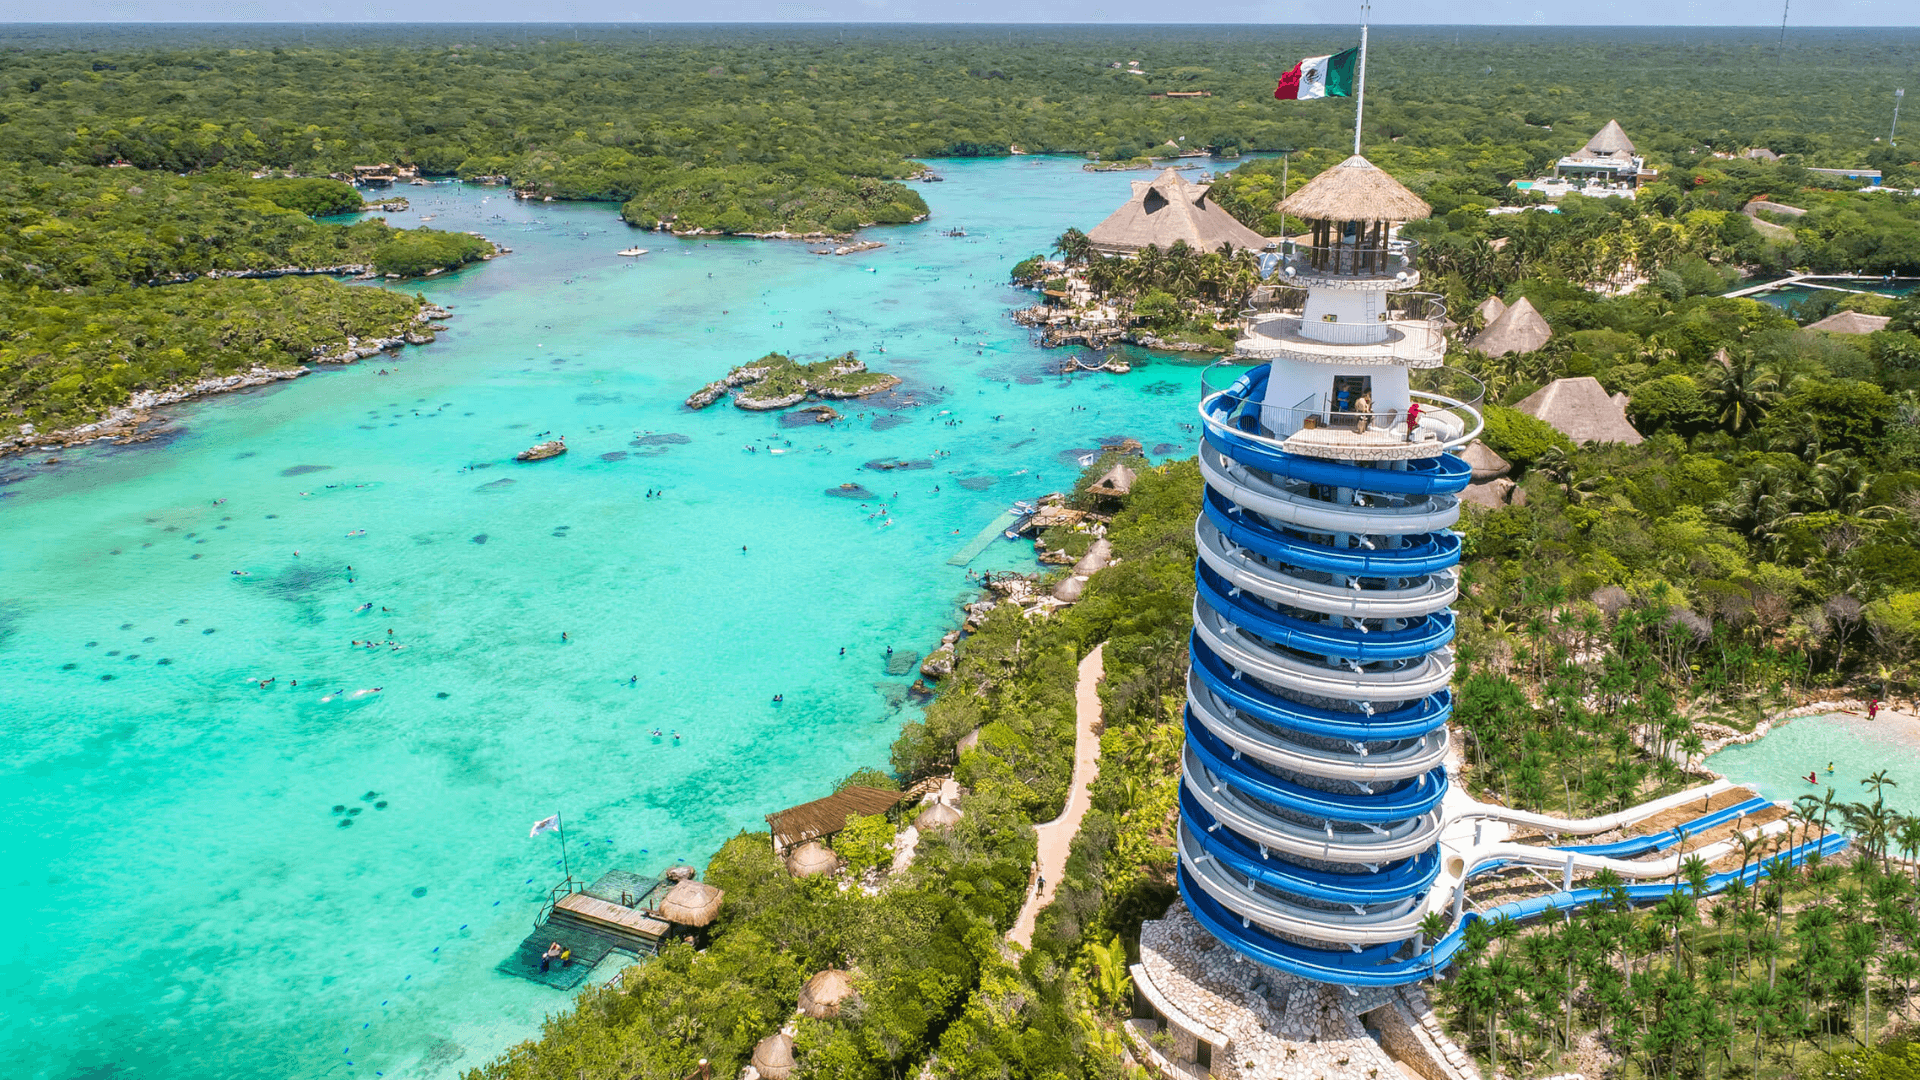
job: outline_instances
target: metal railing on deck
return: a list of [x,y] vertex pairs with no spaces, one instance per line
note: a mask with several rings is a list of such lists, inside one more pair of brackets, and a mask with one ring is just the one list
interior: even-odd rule
[[[1286,440],[1303,431],[1326,429],[1348,431],[1360,436],[1369,432],[1391,433],[1398,427],[1404,436],[1405,413],[1397,409],[1364,411],[1340,408],[1329,392],[1315,392],[1290,405],[1271,402],[1267,398],[1247,396],[1239,390],[1239,379],[1254,368],[1223,359],[1203,371],[1201,414],[1209,428],[1231,430],[1236,436],[1257,440],[1286,451]],[[1410,399],[1420,407],[1415,423],[1415,439],[1422,441],[1429,435],[1448,450],[1462,446],[1476,438],[1483,429],[1484,388],[1477,378],[1459,369],[1443,367],[1410,372]]]
[[1277,259],[1272,268],[1275,281],[1285,283],[1355,284],[1384,285],[1388,288],[1410,287],[1418,282],[1417,243],[1411,240],[1394,239],[1381,244],[1351,242],[1320,246],[1288,240],[1280,242]]

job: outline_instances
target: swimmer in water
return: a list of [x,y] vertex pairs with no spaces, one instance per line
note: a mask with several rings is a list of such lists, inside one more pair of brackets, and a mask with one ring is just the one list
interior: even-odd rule
[[355,609],[355,613],[363,612],[368,610],[373,607],[372,602],[367,602]]
[[236,569],[229,572],[233,576],[250,576],[250,573],[246,571]]

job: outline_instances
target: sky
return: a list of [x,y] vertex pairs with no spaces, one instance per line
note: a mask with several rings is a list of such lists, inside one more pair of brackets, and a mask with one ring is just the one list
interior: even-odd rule
[[[1225,0],[1207,5],[1171,9],[1161,0],[847,0],[697,0],[693,4],[655,0],[571,0],[563,5],[528,4],[523,0],[60,0],[0,0],[0,22],[76,21],[89,22],[792,22],[1159,23],[1173,10],[1192,22],[1286,24],[1357,22],[1358,0]],[[1372,13],[1375,24],[1779,26],[1782,6],[1774,0],[1622,0],[1577,4],[1556,0],[1378,0]],[[1918,0],[1787,0],[1791,26],[1920,26]]]

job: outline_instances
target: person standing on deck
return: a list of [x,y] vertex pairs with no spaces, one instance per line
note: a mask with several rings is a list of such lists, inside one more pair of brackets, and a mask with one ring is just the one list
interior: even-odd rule
[[1353,405],[1357,416],[1355,433],[1364,433],[1368,431],[1371,423],[1373,404],[1370,395],[1363,391]]
[[1407,432],[1406,441],[1410,443],[1414,438],[1421,409],[1420,405],[1416,402],[1411,402],[1408,407],[1407,414]]

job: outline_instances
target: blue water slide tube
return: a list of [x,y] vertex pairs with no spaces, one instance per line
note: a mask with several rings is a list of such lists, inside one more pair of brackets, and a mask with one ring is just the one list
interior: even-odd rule
[[1211,430],[1203,440],[1225,456],[1241,464],[1267,472],[1274,477],[1366,492],[1425,495],[1460,493],[1471,481],[1471,466],[1452,454],[1408,461],[1405,471],[1376,466],[1364,466],[1288,453],[1259,442],[1235,437],[1235,433]]
[[1610,843],[1560,846],[1554,850],[1612,857],[1631,857],[1666,849],[1680,842],[1682,832],[1690,836],[1733,821],[1742,816],[1763,810],[1772,805],[1772,801],[1760,796],[1737,804],[1724,807],[1664,832]]
[[1328,710],[1279,697],[1251,680],[1235,679],[1233,670],[1197,635],[1190,636],[1191,674],[1230,706],[1259,721],[1283,729],[1323,737],[1366,742],[1418,738],[1444,725],[1452,713],[1451,690],[1444,690],[1395,709],[1378,711],[1370,716],[1363,713]]
[[1209,412],[1222,427],[1209,429],[1205,439],[1228,458],[1279,477],[1358,490],[1403,494],[1454,494],[1466,489],[1471,479],[1471,467],[1457,456],[1446,454],[1408,460],[1406,471],[1350,464],[1289,453],[1245,435],[1258,435],[1259,414],[1249,403],[1245,411],[1234,412],[1237,402],[1223,409],[1220,404],[1238,397],[1257,401],[1263,397],[1271,368],[1264,364],[1240,377],[1228,392],[1229,397],[1217,398]]
[[1216,820],[1182,784],[1179,797],[1182,815],[1191,826],[1190,833],[1209,854],[1240,874],[1285,893],[1334,903],[1361,904],[1389,902],[1425,893],[1440,873],[1439,849],[1433,848],[1417,856],[1385,865],[1376,873],[1338,873],[1312,869],[1260,854],[1259,846],[1222,827],[1216,828]]
[[1447,789],[1444,767],[1369,793],[1329,793],[1293,783],[1266,771],[1250,758],[1235,759],[1235,751],[1200,725],[1187,725],[1187,745],[1210,771],[1240,792],[1296,813],[1343,823],[1393,823],[1424,815],[1440,803]]
[[[1574,909],[1605,897],[1603,889],[1583,889],[1529,898],[1497,907],[1485,913],[1467,913],[1456,928],[1422,953],[1403,960],[1390,959],[1397,947],[1388,943],[1348,953],[1314,949],[1276,937],[1220,905],[1192,882],[1184,866],[1178,872],[1178,888],[1191,913],[1209,932],[1244,955],[1278,969],[1316,981],[1351,986],[1399,986],[1421,981],[1446,967],[1463,946],[1466,927],[1476,920],[1506,918],[1524,920],[1555,911]],[[1835,833],[1792,849],[1788,858],[1796,866],[1815,850],[1826,856],[1846,848],[1847,839]],[[1755,864],[1744,871],[1731,871],[1709,877],[1705,893],[1721,892],[1736,878],[1750,883],[1765,875],[1765,865]],[[1624,887],[1628,899],[1637,903],[1658,900],[1676,889],[1670,883]]]
[[1366,631],[1284,615],[1270,609],[1250,594],[1232,595],[1233,587],[1202,561],[1196,561],[1196,584],[1201,600],[1234,624],[1282,646],[1310,654],[1339,657],[1365,663],[1416,658],[1448,645],[1455,636],[1454,615],[1449,611],[1434,612],[1414,620],[1403,629]]
[[1408,536],[1406,546],[1392,549],[1339,549],[1300,538],[1275,527],[1253,513],[1236,513],[1233,504],[1217,491],[1207,489],[1204,512],[1227,539],[1265,558],[1297,567],[1359,577],[1410,577],[1442,571],[1459,564],[1461,537],[1452,531]]

